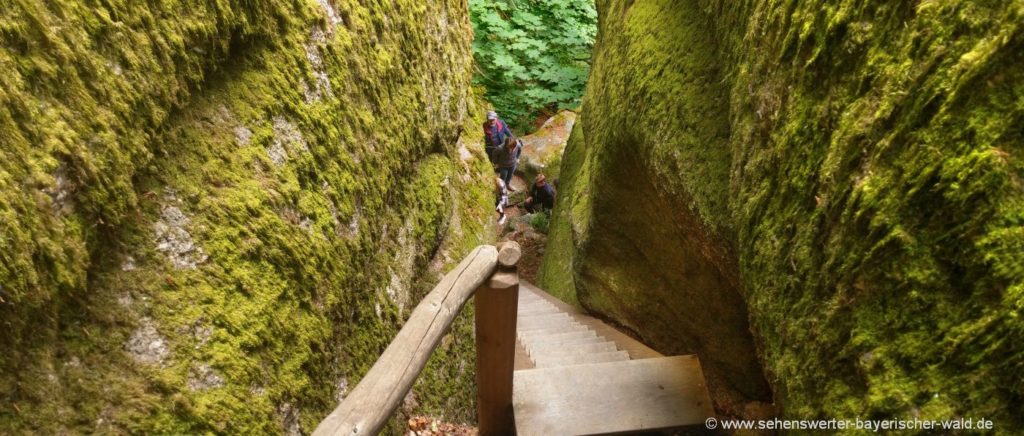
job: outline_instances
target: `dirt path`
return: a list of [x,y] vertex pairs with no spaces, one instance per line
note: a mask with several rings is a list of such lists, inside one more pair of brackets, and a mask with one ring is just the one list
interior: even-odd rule
[[424,416],[414,416],[408,420],[408,431],[405,436],[438,436],[442,435],[455,436],[475,436],[479,434],[477,428],[467,425],[450,423],[430,417]]
[[[507,220],[506,224],[498,228],[497,240],[514,240],[520,244],[522,251],[522,257],[519,263],[519,272],[522,277],[531,282],[536,282],[537,276],[543,257],[547,236],[533,228],[528,219],[526,210],[520,207],[514,207],[506,210]],[[517,190],[510,193],[510,204],[521,203],[528,195],[528,184],[520,174],[515,174],[510,185]]]
[[[520,174],[514,174],[510,185],[515,191],[509,190],[509,201],[512,205],[518,203],[525,199],[527,194],[527,184]],[[527,213],[522,208],[516,207],[514,208],[510,208],[506,211],[509,221],[510,221]],[[499,229],[499,236],[503,236],[501,232],[505,229]]]

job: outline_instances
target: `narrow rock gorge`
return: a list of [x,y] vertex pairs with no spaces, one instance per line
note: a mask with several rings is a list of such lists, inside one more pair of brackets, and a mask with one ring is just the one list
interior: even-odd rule
[[[703,417],[813,419],[991,419],[1003,434],[1024,427],[1024,417],[1012,407],[1024,397],[1024,1],[596,0],[600,26],[589,65],[594,10],[589,2],[532,2],[518,10],[515,2],[322,0],[105,2],[17,0],[0,9],[0,434],[308,434],[359,383],[439,277],[479,244],[491,244],[502,229],[495,225],[494,170],[483,151],[484,94],[530,97],[528,106],[499,111],[526,129],[565,108],[529,140],[516,182],[520,202],[533,175],[543,171],[559,192],[554,212],[512,216],[504,230],[530,240],[520,273],[532,280],[540,257],[539,287],[597,316],[604,332],[636,342],[602,322],[614,324],[671,360],[688,364],[686,402]],[[409,416],[416,425],[476,422],[475,346],[472,306],[467,304],[387,426],[387,434],[404,434]],[[559,320],[530,321],[554,335],[576,317],[537,290],[532,308]],[[593,335],[594,349],[610,346],[625,364],[649,364],[619,346]],[[589,70],[582,108],[573,107]],[[481,32],[474,44],[469,8]]]
[[[472,34],[464,1],[320,2],[46,2],[32,0],[5,4],[0,14],[0,293],[0,433],[302,434],[311,431],[370,367],[416,303],[453,261],[492,237],[488,167],[478,146],[484,106],[470,89]],[[471,423],[474,415],[471,314],[464,314],[401,409]]]
[[541,286],[623,326],[666,354],[698,353],[720,412],[736,416],[762,416],[770,412],[797,419],[876,417],[947,419],[953,416],[987,417],[1005,432],[1024,425],[1010,406],[1024,399],[1022,358],[1024,290],[1024,68],[1024,2],[713,1],[598,0],[600,28],[582,111],[562,160],[560,199],[553,216]]

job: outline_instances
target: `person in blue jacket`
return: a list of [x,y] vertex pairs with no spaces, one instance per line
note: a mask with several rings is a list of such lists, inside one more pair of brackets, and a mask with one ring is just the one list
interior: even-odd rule
[[495,156],[496,152],[504,145],[508,137],[512,137],[512,133],[506,123],[499,119],[497,113],[490,110],[487,114],[487,120],[483,125],[485,144],[485,150],[492,163],[496,161]]
[[542,174],[538,174],[530,191],[530,196],[524,201],[524,208],[530,213],[549,210],[554,208],[556,192],[552,186],[546,182],[546,177]]

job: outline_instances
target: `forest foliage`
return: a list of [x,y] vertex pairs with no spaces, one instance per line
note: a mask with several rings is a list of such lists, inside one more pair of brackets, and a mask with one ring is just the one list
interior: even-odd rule
[[486,88],[486,96],[503,118],[519,130],[528,130],[532,120],[545,112],[578,107],[589,72],[590,55],[597,29],[597,14],[592,0],[469,0],[470,12],[475,35],[473,51],[478,67],[473,82]]

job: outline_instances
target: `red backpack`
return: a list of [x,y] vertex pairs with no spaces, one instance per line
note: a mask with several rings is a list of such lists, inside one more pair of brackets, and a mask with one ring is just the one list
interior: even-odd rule
[[499,147],[504,144],[500,144],[497,146],[493,146],[494,142],[492,139],[496,127],[496,132],[500,135],[501,132],[505,130],[506,126],[500,119],[495,120],[495,125],[491,128],[485,128],[486,142],[486,147]]

